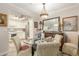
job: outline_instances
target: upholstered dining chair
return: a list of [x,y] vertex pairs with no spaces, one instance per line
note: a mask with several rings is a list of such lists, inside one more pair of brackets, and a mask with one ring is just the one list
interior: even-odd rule
[[37,56],[57,56],[59,52],[59,49],[60,43],[57,43],[53,42],[55,43],[52,42],[50,43],[45,43],[37,44],[37,48],[36,53]]
[[[37,44],[37,49],[36,47],[37,51],[36,49],[36,55],[39,56],[57,56],[59,54],[59,50],[61,45],[61,41],[63,37],[62,35],[58,35],[58,34],[54,37],[56,38],[52,38],[54,39],[49,41],[43,42],[41,42]],[[49,39],[50,39],[50,38],[49,37]]]
[[31,45],[25,44],[26,45],[21,45],[21,43],[20,39],[16,36],[11,38],[13,41],[15,45],[18,57],[19,56],[31,56]]
[[76,32],[66,32],[65,34],[67,37],[67,41],[68,42],[64,43],[62,50],[63,53],[67,55],[74,56],[78,55],[78,33]]

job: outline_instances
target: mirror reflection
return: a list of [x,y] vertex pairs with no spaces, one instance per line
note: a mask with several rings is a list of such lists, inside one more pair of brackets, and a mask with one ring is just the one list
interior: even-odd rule
[[43,27],[43,31],[60,31],[59,25],[60,19],[60,17],[54,17],[56,18],[52,18],[44,20],[44,22],[42,23],[44,23]]

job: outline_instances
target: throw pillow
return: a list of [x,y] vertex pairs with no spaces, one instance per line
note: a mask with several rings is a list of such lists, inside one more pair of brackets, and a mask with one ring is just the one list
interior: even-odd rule
[[52,41],[52,37],[48,37],[44,39],[46,40],[44,41],[51,42]]

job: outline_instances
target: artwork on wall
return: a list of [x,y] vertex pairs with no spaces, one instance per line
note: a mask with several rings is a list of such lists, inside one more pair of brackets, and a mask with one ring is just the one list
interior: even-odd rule
[[7,15],[5,14],[0,13],[0,26],[7,26]]
[[38,22],[34,22],[34,28],[38,28]]
[[76,16],[72,16],[68,17],[64,17],[62,20],[63,22],[63,30],[66,31],[77,31],[77,23],[78,17]]
[[47,19],[43,21],[43,31],[60,31],[60,17],[56,17],[48,19]]

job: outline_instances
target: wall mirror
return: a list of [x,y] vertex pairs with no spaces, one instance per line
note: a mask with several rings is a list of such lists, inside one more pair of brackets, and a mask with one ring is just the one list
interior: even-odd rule
[[56,17],[52,18],[43,20],[43,31],[48,32],[54,31],[59,32],[60,30],[60,17]]

